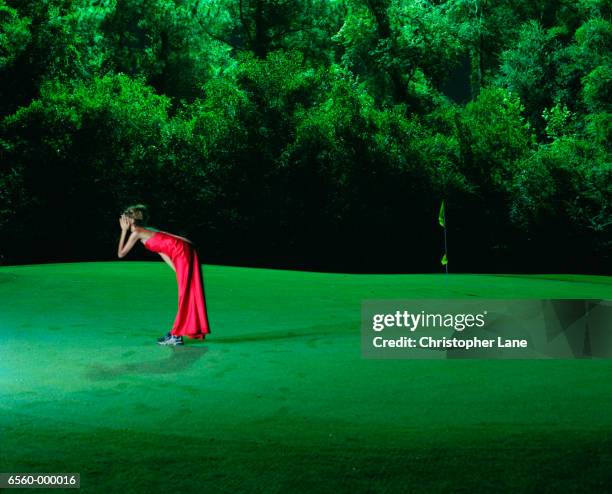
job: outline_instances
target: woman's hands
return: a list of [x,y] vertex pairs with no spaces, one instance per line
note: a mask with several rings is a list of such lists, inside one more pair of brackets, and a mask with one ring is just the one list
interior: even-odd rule
[[136,242],[140,239],[141,234],[137,231],[132,232],[126,242],[127,233],[130,227],[134,223],[134,219],[126,215],[122,215],[119,220],[121,228],[121,235],[119,241],[117,253],[118,257],[121,258],[125,257],[134,246]]
[[126,231],[130,228],[132,221],[124,214],[122,214],[119,220],[120,225],[122,230]]

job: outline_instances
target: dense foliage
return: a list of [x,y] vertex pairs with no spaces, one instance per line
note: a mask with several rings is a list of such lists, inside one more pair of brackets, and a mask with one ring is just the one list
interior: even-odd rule
[[597,0],[0,0],[0,263],[112,259],[118,234],[118,215],[127,203],[149,203],[155,226],[194,238],[205,262],[360,271],[439,271],[444,238],[436,219],[441,199],[446,199],[450,271],[538,271],[611,272],[612,166],[610,162],[612,74],[610,4]]

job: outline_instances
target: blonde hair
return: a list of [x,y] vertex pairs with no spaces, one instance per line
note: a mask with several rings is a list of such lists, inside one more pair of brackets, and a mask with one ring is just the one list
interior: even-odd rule
[[124,214],[130,218],[134,218],[134,224],[139,226],[143,224],[148,221],[148,209],[146,205],[142,204],[136,204],[127,207],[124,211],[123,215]]

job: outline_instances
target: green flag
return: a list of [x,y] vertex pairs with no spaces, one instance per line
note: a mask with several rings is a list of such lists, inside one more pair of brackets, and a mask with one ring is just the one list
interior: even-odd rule
[[442,200],[440,208],[439,217],[439,222],[440,226],[445,227],[445,202],[446,201]]
[[441,260],[441,264],[443,265],[447,265],[448,263],[447,257],[446,253],[445,253],[442,258]]

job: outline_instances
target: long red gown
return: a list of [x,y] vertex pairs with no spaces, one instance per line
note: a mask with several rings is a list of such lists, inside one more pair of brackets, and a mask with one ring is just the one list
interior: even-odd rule
[[178,286],[178,311],[171,331],[171,335],[186,336],[193,339],[203,339],[210,331],[204,294],[203,278],[199,259],[194,245],[167,232],[157,231],[144,244],[147,249],[153,252],[166,254],[175,266]]

